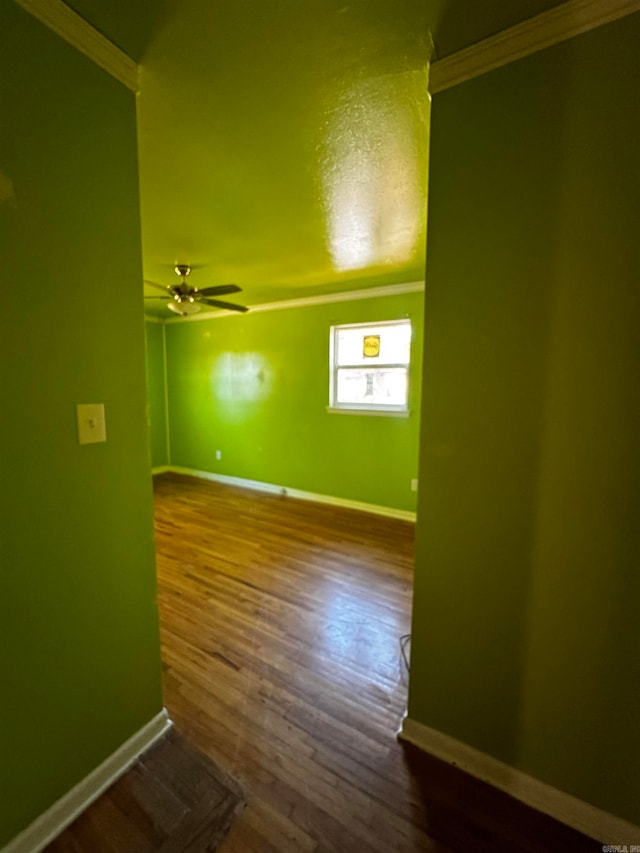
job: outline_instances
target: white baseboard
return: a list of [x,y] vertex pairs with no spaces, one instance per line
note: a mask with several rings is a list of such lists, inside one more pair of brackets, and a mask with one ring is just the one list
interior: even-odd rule
[[[378,515],[399,519],[415,523],[416,519],[416,512],[371,504],[363,502],[304,491],[284,486],[257,481],[178,466],[170,465],[164,470],[208,480],[270,493],[367,512]],[[153,473],[160,473],[159,469],[154,469]]]
[[165,708],[160,713],[124,743],[101,764],[3,848],[0,853],[39,853],[109,787],[157,740],[170,728],[172,724]]
[[640,844],[640,827],[570,795],[443,733],[405,716],[398,737],[423,751],[459,768],[470,775],[503,791],[516,799],[604,844]]

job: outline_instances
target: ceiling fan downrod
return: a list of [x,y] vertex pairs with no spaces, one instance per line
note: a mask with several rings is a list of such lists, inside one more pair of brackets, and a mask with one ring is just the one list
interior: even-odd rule
[[191,265],[178,264],[174,268],[176,274],[182,279],[180,287],[183,292],[177,291],[174,292],[174,300],[179,303],[186,301],[193,303],[195,302],[193,294],[189,289],[186,280],[191,271]]

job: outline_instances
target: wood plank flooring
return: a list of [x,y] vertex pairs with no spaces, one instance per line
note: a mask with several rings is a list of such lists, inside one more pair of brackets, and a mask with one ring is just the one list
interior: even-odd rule
[[222,849],[227,851],[254,850],[443,850],[416,826],[416,805],[407,786],[408,774],[394,736],[406,707],[406,676],[401,667],[399,637],[408,632],[412,582],[413,528],[405,523],[172,475],[156,477],[156,529],[166,704],[178,727],[233,775],[245,781],[251,794],[246,812]]
[[395,736],[405,710],[407,678],[400,653],[400,637],[410,630],[414,530],[409,523],[170,474],[155,477],[156,529],[165,703],[179,730],[245,787],[250,801],[219,849],[223,853],[330,851],[368,853],[398,851],[576,851],[602,849],[588,840],[452,768],[400,745]]
[[204,755],[192,747],[174,728],[143,755],[141,759],[51,844],[47,846],[46,853],[187,853],[208,853],[215,850],[231,822],[243,805],[243,793],[234,780],[230,779]]

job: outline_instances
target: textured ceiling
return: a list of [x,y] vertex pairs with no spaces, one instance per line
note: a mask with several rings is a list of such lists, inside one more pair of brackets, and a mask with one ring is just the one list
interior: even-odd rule
[[252,4],[229,0],[182,0],[175,15],[169,14],[151,42],[143,63],[139,101],[140,162],[145,278],[171,280],[174,261],[205,265],[191,281],[205,285],[233,281],[242,287],[249,304],[345,288],[422,279],[424,266],[428,103],[427,68],[430,50],[425,15],[416,11],[422,3],[367,0],[347,6],[326,0]]
[[[176,262],[203,265],[191,275],[191,283],[200,287],[235,281],[243,290],[237,301],[249,304],[424,278],[428,125],[427,68],[433,53],[440,58],[557,4],[551,0],[449,0],[214,0],[70,0],[70,5],[142,64],[138,107],[144,277],[165,284],[178,283],[171,268]],[[166,311],[161,302],[149,299],[146,304]]]

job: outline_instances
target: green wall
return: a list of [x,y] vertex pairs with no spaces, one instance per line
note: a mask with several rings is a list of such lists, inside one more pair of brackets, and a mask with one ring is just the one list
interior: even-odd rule
[[[311,492],[407,510],[415,509],[415,494],[410,489],[410,480],[416,477],[417,461],[423,293],[411,294],[235,315],[212,320],[170,323],[166,327],[172,464],[289,487]],[[389,320],[409,316],[413,321],[410,418],[397,418],[328,413],[329,351],[329,329],[332,324]],[[216,450],[222,451],[222,460],[216,461]]]
[[638,404],[640,291],[639,286],[640,113],[636,105],[640,66],[640,17],[636,15],[434,96],[433,101],[423,414],[409,717],[467,743],[580,798],[640,824],[640,730],[636,708],[640,691],[640,582],[639,409]]
[[[0,713],[0,848],[162,709],[148,441],[145,409],[143,311],[134,96],[14,4],[0,4],[0,174],[0,246],[2,290],[0,384],[2,403],[0,418],[0,666],[3,698]],[[78,402],[104,402],[106,410],[107,443],[78,446],[75,407]]]
[[166,426],[166,396],[164,342],[164,324],[146,320],[145,327],[147,385],[147,402],[150,437],[151,461],[153,468],[167,465],[169,461],[168,444]]

